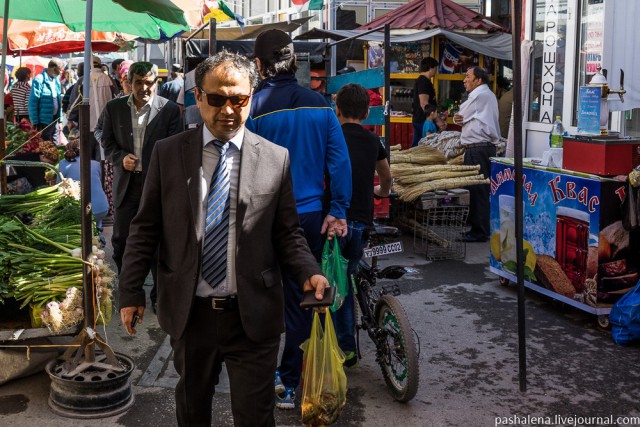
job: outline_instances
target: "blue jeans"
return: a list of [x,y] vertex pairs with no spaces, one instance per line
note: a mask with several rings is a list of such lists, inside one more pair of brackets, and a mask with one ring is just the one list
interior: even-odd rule
[[354,296],[350,277],[355,272],[359,261],[362,257],[365,244],[363,237],[364,230],[367,228],[367,224],[357,221],[348,221],[348,231],[347,236],[339,240],[343,257],[349,261],[347,272],[349,278],[348,283],[348,291],[342,306],[336,311],[331,314],[333,319],[339,346],[344,353],[356,352],[355,329]]
[[[283,276],[283,286],[285,305],[285,341],[280,364],[278,368],[283,384],[287,387],[296,388],[299,384],[302,371],[302,351],[299,346],[310,337],[313,315],[313,311],[300,308],[299,305],[304,295],[300,284],[284,271]],[[323,238],[320,232],[323,219],[321,211],[299,214],[300,223],[311,252],[319,263],[323,246]]]

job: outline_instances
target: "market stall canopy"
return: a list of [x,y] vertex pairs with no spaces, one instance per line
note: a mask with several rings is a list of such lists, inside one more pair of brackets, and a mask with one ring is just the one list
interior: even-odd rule
[[[230,27],[221,27],[217,26],[215,35],[217,40],[233,40],[254,39],[262,32],[271,29],[278,29],[288,33],[298,30],[303,25],[313,17],[306,17],[287,21],[274,23],[254,25],[249,25],[244,27],[244,33],[238,26]],[[195,30],[183,33],[180,37],[185,38],[189,38],[192,34],[196,33],[198,38],[209,39],[209,30],[207,26],[206,28],[199,31]]]
[[[84,32],[73,32],[63,24],[32,21],[10,20],[7,33],[8,39],[8,46],[7,53],[15,55],[19,54],[23,56],[34,55],[55,55],[84,51]],[[93,52],[115,52],[125,45],[126,41],[134,39],[134,36],[111,32],[104,32],[92,31],[91,35]],[[0,19],[0,28],[2,28],[2,19]]]
[[389,23],[391,29],[426,29],[439,28],[447,30],[479,30],[488,32],[499,31],[506,32],[507,29],[492,21],[486,17],[451,0],[413,0],[381,16],[358,28],[360,30],[368,30],[377,28]]
[[[110,31],[156,39],[160,37],[160,30],[169,36],[189,29],[182,10],[168,0],[95,0],[93,3],[92,30],[101,31]],[[74,32],[84,31],[86,23],[86,0],[0,0],[0,17],[4,18],[4,10],[5,2],[9,2],[9,18],[33,21],[63,23]],[[135,11],[143,11],[146,13],[139,13]]]
[[[473,34],[450,31],[439,28],[420,31],[411,34],[397,35],[391,35],[391,43],[400,43],[421,41],[438,35],[442,35],[454,42],[458,44],[481,54],[498,59],[511,60],[512,56],[512,38],[510,34],[503,33],[485,34]],[[294,38],[297,40],[304,40],[329,38],[337,40],[360,35],[367,31],[361,30],[337,30],[331,31],[316,28]],[[375,32],[359,37],[359,40],[369,41],[381,43],[385,40],[383,32]]]

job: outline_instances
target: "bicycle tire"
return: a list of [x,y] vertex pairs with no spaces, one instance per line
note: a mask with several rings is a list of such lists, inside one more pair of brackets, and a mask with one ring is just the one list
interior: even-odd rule
[[[411,400],[416,395],[419,383],[419,371],[418,354],[413,332],[404,309],[398,300],[390,295],[382,295],[376,304],[375,315],[378,326],[386,332],[385,349],[377,349],[383,353],[379,361],[386,384],[394,400],[405,403]],[[393,363],[394,357],[398,363]],[[395,330],[390,333],[389,329]]]

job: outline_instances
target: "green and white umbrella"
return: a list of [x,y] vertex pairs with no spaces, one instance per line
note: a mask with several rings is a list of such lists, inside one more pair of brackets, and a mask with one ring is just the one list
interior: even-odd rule
[[[189,29],[182,10],[168,0],[94,0],[91,28],[97,31],[119,32],[154,39],[160,38],[160,30],[169,37]],[[34,21],[63,23],[73,31],[78,32],[86,29],[86,0],[0,0],[0,17],[5,18],[5,3],[9,3],[8,18]]]

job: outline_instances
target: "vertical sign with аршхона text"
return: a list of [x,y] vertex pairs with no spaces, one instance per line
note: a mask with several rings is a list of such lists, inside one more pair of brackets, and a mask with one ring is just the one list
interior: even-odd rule
[[540,103],[540,122],[549,124],[553,123],[554,101],[554,94],[556,82],[556,72],[558,44],[558,31],[560,12],[560,0],[546,0],[544,3],[544,30],[542,43],[543,43],[542,73],[539,105]]

